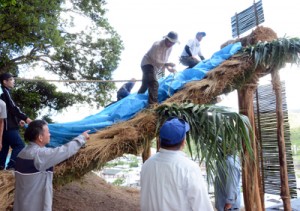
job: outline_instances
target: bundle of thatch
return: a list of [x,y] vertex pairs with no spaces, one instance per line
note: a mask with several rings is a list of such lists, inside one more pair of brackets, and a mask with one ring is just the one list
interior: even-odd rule
[[13,201],[14,195],[14,175],[12,171],[0,171],[0,210],[7,210],[7,209]]
[[[148,110],[138,114],[132,119],[112,126],[98,132],[91,136],[91,140],[87,144],[85,148],[68,160],[55,167],[55,184],[62,184],[73,180],[82,176],[93,169],[100,168],[107,162],[121,156],[125,153],[135,154],[140,154],[145,145],[149,144],[149,141],[155,138],[156,132],[157,116],[153,110]],[[199,104],[205,104],[210,102],[218,95],[232,91],[247,83],[256,83],[258,78],[266,74],[270,71],[267,67],[255,65],[253,56],[246,52],[242,52],[235,55],[228,60],[224,62],[219,66],[209,72],[205,78],[199,81],[194,81],[189,83],[181,90],[176,93],[172,97],[165,101],[165,103],[175,102],[180,103],[188,101]],[[252,45],[260,41],[271,41],[277,38],[276,34],[271,29],[263,27],[259,27],[248,36],[236,41],[241,41],[243,46]],[[0,187],[1,193],[0,200],[3,207],[7,206],[13,202],[5,193],[12,193],[13,187],[13,178],[2,171],[0,174]],[[10,185],[5,184],[4,180],[10,180]]]
[[55,167],[55,184],[63,184],[71,181],[75,178],[79,178],[94,169],[98,169],[100,168],[109,161],[121,156],[125,153],[137,155],[141,153],[144,147],[143,145],[149,140],[154,137],[155,133],[157,117],[153,111],[145,111],[136,115],[133,119],[113,125],[96,133],[96,134],[91,135],[90,139],[87,143],[85,148],[81,149],[79,153],[68,160]]

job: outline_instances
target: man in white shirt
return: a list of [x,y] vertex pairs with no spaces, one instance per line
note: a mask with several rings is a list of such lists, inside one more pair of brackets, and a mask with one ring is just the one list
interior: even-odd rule
[[148,88],[149,95],[148,100],[149,105],[158,103],[158,89],[159,85],[157,79],[157,75],[159,72],[163,72],[166,67],[169,72],[173,72],[176,70],[174,69],[175,63],[167,63],[174,44],[178,42],[178,36],[176,32],[171,31],[165,36],[163,40],[155,42],[152,46],[144,56],[141,63],[141,68],[143,72],[142,83],[141,87],[138,91],[139,94],[145,93]]
[[184,120],[176,118],[169,118],[162,126],[160,130],[160,151],[148,159],[143,165],[141,172],[141,195],[140,202],[142,211],[168,211],[170,210],[187,211],[191,210],[196,211],[212,211],[213,209],[212,204],[209,199],[208,193],[206,187],[200,168],[197,164],[188,158],[182,150],[185,145],[185,137],[186,133],[190,128],[188,124]]
[[180,63],[181,63],[185,66],[189,66],[187,67],[192,68],[196,65],[202,60],[202,61],[205,60],[200,48],[200,43],[202,40],[202,38],[206,36],[206,33],[204,32],[198,32],[196,35],[195,39],[193,39],[189,40],[184,49],[181,55],[180,59]]
[[[2,149],[2,141],[4,126],[4,119],[8,118],[7,117],[6,105],[4,101],[0,99],[0,152]],[[3,92],[1,86],[0,89],[0,96],[2,92]],[[2,170],[1,168],[0,170]]]

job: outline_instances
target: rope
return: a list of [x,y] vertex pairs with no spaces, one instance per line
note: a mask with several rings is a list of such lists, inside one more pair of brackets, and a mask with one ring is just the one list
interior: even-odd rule
[[172,76],[172,80],[168,88],[168,96],[171,97],[170,91],[170,87],[171,87],[173,80],[174,82],[175,72],[172,73],[174,74],[171,73],[173,77]]
[[[63,80],[41,79],[30,79],[20,78],[16,77],[15,80],[24,81],[39,81],[56,82],[62,82],[77,83],[81,82],[90,83],[98,83],[115,82],[129,82],[133,80]],[[134,80],[137,81],[143,81],[141,80]]]

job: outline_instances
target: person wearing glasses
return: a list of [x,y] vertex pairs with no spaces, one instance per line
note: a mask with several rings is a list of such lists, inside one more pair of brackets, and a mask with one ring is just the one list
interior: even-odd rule
[[30,143],[18,154],[15,167],[15,182],[14,205],[14,211],[43,211],[51,211],[52,207],[53,187],[52,188],[53,172],[53,167],[77,153],[85,144],[89,137],[89,130],[85,131],[67,143],[55,148],[45,147],[49,144],[51,135],[47,123],[43,120],[33,120],[28,126],[25,131],[24,136],[25,140]]
[[168,60],[174,44],[178,42],[178,36],[176,32],[171,31],[167,35],[163,37],[165,39],[155,42],[149,50],[144,56],[141,63],[141,68],[143,72],[142,80],[142,84],[138,92],[140,94],[144,94],[148,88],[149,95],[148,100],[149,105],[156,104],[158,103],[158,89],[159,85],[157,79],[157,74],[160,72],[164,72],[165,68],[170,72],[176,72],[174,63],[169,63]]
[[184,66],[188,66],[188,68],[192,68],[196,65],[201,61],[205,60],[200,48],[200,43],[202,40],[202,38],[206,36],[206,33],[204,32],[197,32],[195,38],[188,41],[184,48],[184,49],[180,57],[180,64],[181,62]]
[[186,156],[186,154],[182,151],[185,145],[186,132],[188,132],[190,128],[188,123],[181,119],[175,117],[167,119],[161,127],[159,132],[160,148],[158,152],[147,160],[142,166],[141,175],[141,192],[140,203],[142,211],[147,211],[160,210],[167,211],[171,210],[186,211],[190,210],[197,211],[213,211],[212,203],[209,199],[208,192],[199,165],[194,162]]

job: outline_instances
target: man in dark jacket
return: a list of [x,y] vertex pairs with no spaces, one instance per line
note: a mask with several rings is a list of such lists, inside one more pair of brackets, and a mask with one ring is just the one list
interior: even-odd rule
[[117,99],[118,101],[128,96],[130,93],[132,89],[135,84],[135,80],[136,81],[133,77],[131,80],[123,85],[122,86],[118,91],[117,94]]
[[5,169],[5,165],[8,152],[11,146],[12,150],[9,163],[7,165],[6,169],[14,169],[15,165],[15,161],[18,154],[24,147],[25,145],[19,134],[19,124],[25,124],[25,121],[28,125],[32,121],[27,115],[20,111],[20,110],[15,104],[11,97],[10,93],[10,89],[14,88],[15,82],[13,75],[9,73],[2,73],[0,76],[1,87],[3,91],[1,95],[1,99],[6,103],[7,117],[4,126],[2,145],[2,149],[0,152],[0,170]]

